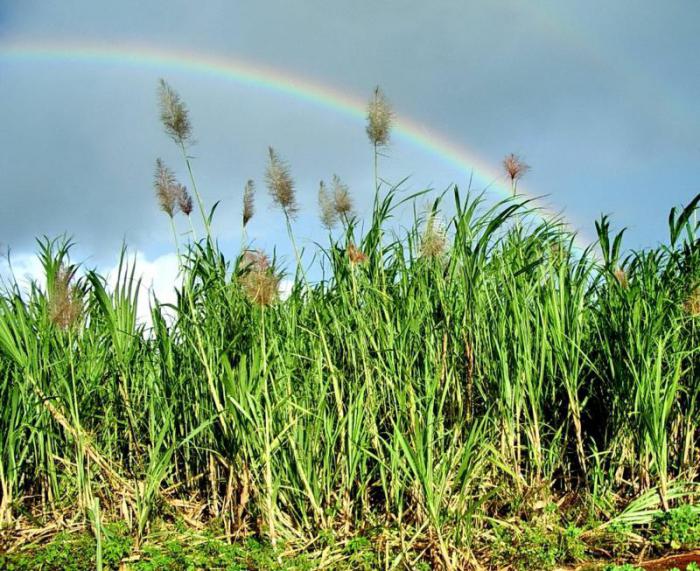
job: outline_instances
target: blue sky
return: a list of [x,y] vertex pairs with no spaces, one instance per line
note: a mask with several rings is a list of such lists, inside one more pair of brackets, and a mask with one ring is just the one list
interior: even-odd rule
[[[616,227],[629,227],[627,247],[651,246],[665,239],[668,209],[690,201],[700,190],[696,172],[700,159],[700,3],[689,1],[484,2],[452,1],[242,2],[211,0],[204,2],[124,0],[120,2],[5,0],[0,5],[0,156],[1,183],[0,240],[22,258],[34,248],[34,237],[68,232],[75,238],[82,261],[109,268],[123,239],[149,264],[172,251],[167,221],[157,208],[151,186],[154,159],[160,156],[185,178],[175,147],[162,132],[157,117],[155,89],[158,76],[167,78],[188,103],[195,132],[195,170],[207,204],[222,200],[215,230],[233,251],[238,246],[241,192],[248,177],[259,182],[258,211],[249,233],[257,245],[286,254],[283,225],[265,193],[263,179],[266,147],[272,144],[291,164],[302,206],[297,228],[302,244],[324,239],[317,222],[316,194],[319,181],[337,173],[351,186],[361,215],[368,210],[371,194],[371,152],[361,121],[275,92],[190,73],[95,62],[29,61],[1,57],[3,47],[15,44],[86,43],[122,50],[143,44],[161,50],[204,54],[272,67],[364,99],[380,83],[399,114],[421,123],[497,167],[505,153],[518,152],[533,168],[523,183],[532,194],[547,195],[543,202],[566,216],[585,238],[594,236],[594,220],[603,212],[611,215]],[[382,162],[382,172],[390,181],[409,176],[407,190],[467,183],[469,172],[397,139]]]

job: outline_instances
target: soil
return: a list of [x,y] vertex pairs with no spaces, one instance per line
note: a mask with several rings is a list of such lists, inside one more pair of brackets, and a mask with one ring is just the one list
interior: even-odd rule
[[[668,556],[661,558],[633,564],[645,571],[668,571],[674,568],[685,571],[688,564],[694,562],[700,564],[700,550],[677,555]],[[606,565],[597,563],[593,564],[588,563],[575,569],[561,569],[557,571],[601,571]]]
[[675,567],[683,571],[684,571],[687,565],[693,562],[700,564],[700,550],[680,555],[666,557],[641,564],[640,567],[646,571],[666,571]]

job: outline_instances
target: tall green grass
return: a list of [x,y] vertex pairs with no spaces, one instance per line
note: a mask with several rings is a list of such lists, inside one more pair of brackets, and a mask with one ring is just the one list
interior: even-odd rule
[[[9,285],[0,296],[0,519],[8,535],[26,527],[82,521],[100,538],[103,520],[125,520],[138,542],[156,519],[180,515],[192,524],[215,519],[232,539],[254,535],[288,549],[321,549],[329,532],[340,542],[382,528],[377,547],[393,554],[386,565],[408,564],[419,555],[453,570],[475,562],[498,521],[508,525],[565,498],[577,507],[579,521],[647,521],[654,512],[693,498],[700,479],[700,300],[700,244],[695,216],[700,198],[669,216],[669,242],[655,249],[624,253],[621,233],[613,235],[606,217],[597,222],[599,244],[581,253],[562,224],[534,218],[531,204],[517,196],[488,206],[481,195],[454,190],[436,198],[427,216],[416,216],[412,227],[398,234],[389,223],[397,208],[419,198],[379,183],[372,214],[363,231],[354,217],[316,253],[324,265],[324,279],[313,283],[299,267],[288,300],[251,301],[250,276],[267,276],[277,286],[276,268],[254,266],[249,255],[227,258],[211,234],[211,215],[200,203],[206,236],[179,246],[182,281],[174,306],[152,305],[152,328],[137,322],[138,272],[123,251],[116,288],[95,272],[73,275],[69,241],[39,241],[39,252],[46,274],[46,287]],[[439,237],[433,225],[447,200],[452,213]],[[279,220],[294,241],[294,222],[285,209]],[[191,174],[186,141],[174,134]]]

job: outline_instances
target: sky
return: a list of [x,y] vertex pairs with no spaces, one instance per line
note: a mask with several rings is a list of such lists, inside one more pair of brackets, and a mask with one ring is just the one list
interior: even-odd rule
[[[11,249],[17,273],[36,273],[35,237],[68,234],[75,240],[74,258],[88,266],[112,268],[125,241],[152,283],[172,284],[175,259],[167,218],[158,209],[151,186],[155,159],[160,156],[189,187],[181,155],[159,125],[155,85],[162,76],[179,92],[189,109],[197,143],[190,149],[198,185],[208,207],[219,201],[214,230],[231,253],[240,248],[240,213],[244,182],[251,177],[258,183],[257,210],[247,233],[255,246],[276,251],[291,265],[282,216],[270,206],[263,179],[268,144],[290,163],[302,209],[294,227],[302,246],[325,240],[316,205],[318,182],[337,173],[351,188],[360,215],[367,215],[372,198],[372,149],[366,138],[361,110],[376,84],[382,87],[407,131],[396,132],[379,166],[384,179],[395,183],[406,177],[405,193],[430,188],[440,192],[452,184],[485,191],[488,201],[502,199],[505,180],[499,164],[507,152],[519,153],[531,167],[520,188],[549,210],[562,214],[585,244],[595,239],[594,220],[609,213],[616,228],[628,227],[626,247],[643,248],[666,240],[668,209],[688,203],[700,190],[696,169],[700,163],[700,4],[696,0],[676,1],[431,1],[328,0],[241,2],[231,0],[181,1],[0,0],[0,244]],[[203,61],[273,77],[273,85],[205,72]],[[354,111],[338,105],[339,100],[354,102]],[[147,57],[161,53],[161,63]],[[96,57],[108,51],[118,57]]]

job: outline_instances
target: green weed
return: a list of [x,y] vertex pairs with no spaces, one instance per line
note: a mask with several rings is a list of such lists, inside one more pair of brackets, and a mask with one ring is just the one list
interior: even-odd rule
[[652,526],[651,540],[659,549],[688,550],[700,548],[700,510],[695,506],[685,505],[660,514],[655,517]]

